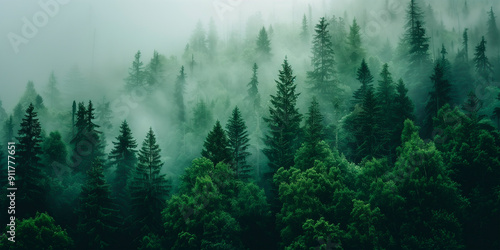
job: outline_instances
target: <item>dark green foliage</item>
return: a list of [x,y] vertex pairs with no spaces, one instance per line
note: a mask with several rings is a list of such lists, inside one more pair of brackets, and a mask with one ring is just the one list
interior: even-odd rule
[[7,250],[17,250],[40,249],[74,249],[74,242],[69,236],[65,229],[55,223],[54,219],[47,213],[38,213],[32,218],[27,218],[20,221],[16,219],[16,233],[15,242],[11,242],[7,240],[7,237],[0,238],[0,248]]
[[354,17],[351,27],[350,25],[349,33],[347,37],[347,45],[346,50],[348,60],[342,64],[342,71],[347,73],[354,72],[362,59],[365,57],[365,52],[362,47],[361,34],[361,29]]
[[[232,162],[233,160],[238,161],[243,159],[233,159],[233,153],[231,149],[231,145],[229,140],[219,121],[217,120],[212,130],[208,134],[205,140],[201,154],[204,157],[212,161],[213,162],[217,163],[221,162],[228,163]],[[235,137],[231,139],[236,139]]]
[[262,27],[259,33],[258,37],[256,41],[256,52],[261,60],[266,61],[270,60],[271,56],[271,53],[270,40],[266,31],[265,27]]
[[186,82],[186,75],[184,71],[184,66],[182,66],[176,81],[175,88],[174,99],[176,103],[178,110],[178,119],[181,123],[186,121],[186,115],[184,99],[184,94]]
[[134,62],[133,60],[132,65],[129,69],[129,74],[127,78],[125,80],[126,83],[125,88],[127,91],[131,91],[139,87],[143,87],[143,86],[145,79],[145,72],[144,68],[143,63],[141,60],[141,52],[139,51],[135,54],[134,58]]
[[410,98],[407,95],[408,90],[405,85],[402,79],[399,79],[396,88],[396,92],[393,104],[392,117],[393,129],[392,133],[391,148],[390,150],[392,151],[401,144],[401,134],[403,130],[404,125],[404,121],[408,119],[413,120],[415,119],[414,114],[414,105]]
[[374,143],[379,145],[380,149],[372,152],[385,153],[389,155],[394,155],[394,152],[390,152],[390,144],[387,144],[391,137],[391,127],[393,127],[393,116],[392,112],[394,108],[395,88],[393,79],[388,67],[387,63],[383,65],[383,66],[378,83],[375,94],[377,102],[380,108],[380,116],[378,117],[379,121],[379,141]]
[[295,92],[296,86],[295,77],[287,59],[285,59],[282,68],[279,72],[279,80],[275,81],[277,85],[277,91],[276,95],[271,95],[271,105],[269,109],[270,116],[263,119],[269,125],[269,132],[265,137],[265,142],[267,146],[263,151],[269,160],[269,165],[273,173],[279,168],[283,167],[288,170],[293,164],[293,156],[299,145],[297,133],[300,127],[300,123],[303,118],[296,107],[296,104],[299,94]]
[[475,49],[474,60],[475,68],[478,75],[488,82],[491,80],[490,75],[491,77],[492,71],[493,71],[492,66],[488,59],[486,55],[486,42],[483,35],[481,42],[477,45]]
[[426,30],[422,25],[422,21],[417,21],[410,40],[410,51],[409,49],[410,57],[411,67],[421,67],[429,61],[428,55],[429,45],[428,40],[430,39],[426,35]]
[[66,163],[68,154],[65,143],[62,140],[61,134],[57,131],[50,133],[48,137],[44,140],[41,146],[43,154],[42,157],[42,161],[43,165],[47,167],[46,174],[53,178],[57,178],[57,172],[52,169],[53,163],[58,163],[62,164]]
[[432,82],[432,90],[429,94],[429,98],[426,105],[425,131],[424,132],[425,136],[428,137],[432,136],[433,131],[433,119],[437,114],[439,109],[445,105],[451,103],[451,85],[445,77],[445,70],[442,64],[438,63],[435,65],[433,74],[430,78]]
[[129,211],[128,203],[130,198],[129,193],[130,191],[128,185],[130,179],[133,171],[137,163],[136,150],[137,145],[136,141],[133,137],[127,122],[123,121],[120,127],[120,134],[116,137],[116,141],[113,142],[114,147],[111,151],[109,157],[111,165],[116,167],[114,179],[112,183],[114,195],[117,197],[117,201],[121,208],[122,215]]
[[103,166],[99,159],[96,158],[92,163],[92,167],[87,173],[86,181],[82,188],[80,196],[80,203],[78,211],[79,217],[78,229],[79,235],[79,246],[85,249],[111,249],[111,235],[116,229],[116,224],[114,215],[117,211],[112,209],[114,205],[110,197],[110,189],[109,184],[106,183],[103,172]]
[[443,152],[445,162],[449,163],[450,167],[453,171],[452,177],[460,185],[463,195],[471,201],[463,218],[465,242],[468,248],[475,249],[491,249],[500,247],[500,242],[497,236],[500,232],[500,219],[497,208],[493,205],[500,199],[497,192],[499,185],[498,180],[500,176],[500,162],[498,157],[500,153],[500,136],[494,128],[482,121],[482,116],[478,115],[480,106],[475,96],[471,94],[464,108],[468,115],[461,112],[457,108],[453,109],[446,105],[439,112],[435,121],[436,126],[440,133],[434,139],[439,149]]
[[249,137],[246,124],[242,117],[241,113],[236,106],[226,126],[227,136],[230,150],[231,154],[232,164],[234,170],[236,174],[239,179],[246,180],[250,179],[253,175],[253,170],[251,166],[247,163],[247,158],[251,155],[248,151],[250,145],[249,142]]
[[361,103],[368,89],[372,89],[373,87],[371,83],[373,82],[373,77],[365,61],[365,59],[363,59],[360,66],[357,71],[357,78],[356,78],[361,84],[360,88],[354,92],[353,97],[354,98],[353,103],[355,105]]
[[133,231],[141,238],[149,233],[159,234],[161,231],[161,220],[160,216],[161,210],[165,205],[165,201],[171,189],[169,181],[166,179],[166,175],[161,173],[163,163],[161,160],[159,144],[157,144],[155,135],[151,127],[146,137],[138,154],[138,163],[135,169],[130,186],[132,211],[133,211],[135,221],[134,226],[137,229]]
[[[496,120],[497,129],[500,129],[500,106],[498,106],[494,108],[493,114],[493,118],[497,119]],[[499,101],[500,101],[500,94],[499,94],[496,99]]]
[[4,124],[3,125],[3,139],[2,143],[12,142],[14,138],[14,128],[13,117],[11,114],[8,119],[6,119]]
[[257,73],[258,67],[256,63],[254,63],[253,68],[252,67],[253,72],[251,80],[247,85],[249,87],[247,91],[248,95],[247,98],[251,103],[256,111],[260,109],[260,96],[258,88],[258,84],[259,84]]
[[335,102],[332,99],[337,95],[339,90],[337,81],[334,76],[336,72],[335,67],[334,53],[331,35],[329,34],[328,23],[325,18],[321,18],[319,22],[315,27],[315,32],[313,42],[311,64],[314,70],[307,72],[308,80],[312,87],[314,94],[323,101]]
[[46,202],[47,184],[47,177],[44,171],[44,167],[41,162],[42,149],[41,148],[42,139],[41,134],[41,126],[34,108],[32,104],[30,104],[22,121],[21,128],[18,133],[16,148],[16,180],[15,184],[18,189],[16,193],[16,202],[18,206],[16,215],[22,217],[33,216],[38,211],[44,211]]
[[360,160],[365,157],[369,159],[373,157],[379,157],[383,146],[384,148],[383,140],[386,140],[383,136],[386,132],[386,127],[384,127],[381,118],[384,115],[380,105],[372,90],[368,90],[363,101],[361,110],[356,120],[356,125],[359,126],[355,135],[357,139],[356,158]]

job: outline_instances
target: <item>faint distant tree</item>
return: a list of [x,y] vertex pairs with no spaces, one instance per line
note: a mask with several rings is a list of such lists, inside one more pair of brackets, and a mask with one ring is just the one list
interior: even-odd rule
[[218,42],[219,38],[218,37],[217,28],[215,24],[215,22],[213,18],[211,18],[209,24],[209,28],[207,38],[207,46],[209,57],[210,59],[214,59],[217,53]]
[[8,117],[7,113],[4,108],[3,105],[2,101],[0,99],[0,123],[3,123]]
[[178,109],[178,115],[177,117],[180,122],[185,122],[186,120],[186,115],[184,99],[184,94],[186,82],[186,75],[184,70],[184,66],[182,66],[178,76],[177,77],[175,85],[174,98],[176,105]]
[[265,61],[269,60],[271,56],[271,53],[270,40],[266,31],[265,27],[262,27],[259,33],[256,43],[256,51],[258,55],[259,58]]
[[157,51],[155,50],[151,59],[145,70],[146,83],[149,88],[154,88],[159,86],[163,83],[164,79],[163,72],[163,65],[161,57]]
[[131,67],[129,69],[129,74],[127,78],[125,80],[126,84],[125,88],[127,91],[131,91],[136,88],[141,87],[143,86],[145,78],[145,71],[143,66],[143,62],[141,60],[141,52],[139,51],[134,55],[134,60]]
[[103,101],[97,105],[96,110],[96,119],[98,123],[103,129],[107,130],[111,130],[113,126],[111,121],[113,117],[113,114],[110,106],[110,102],[105,100],[103,97]]
[[13,117],[11,114],[8,119],[6,119],[3,125],[3,142],[6,144],[4,144],[5,146],[8,142],[12,142],[14,138],[14,128]]
[[492,46],[498,47],[500,44],[500,32],[497,26],[496,21],[496,17],[492,7],[491,7],[489,12],[488,13],[487,30],[488,40]]
[[195,28],[191,36],[190,41],[190,46],[193,51],[199,53],[206,53],[207,51],[207,45],[206,32],[200,19],[197,23]]
[[485,81],[489,82],[491,80],[490,77],[493,71],[492,66],[488,59],[486,55],[486,42],[483,35],[481,42],[476,46],[475,51],[475,55],[474,59],[475,67],[476,71],[480,77],[482,77]]
[[247,99],[251,102],[254,109],[254,110],[258,110],[260,107],[260,96],[258,88],[258,84],[259,84],[257,73],[258,67],[257,63],[254,63],[252,70],[252,76],[251,81],[246,85],[249,87],[247,91],[248,93]]
[[303,44],[306,45],[309,43],[310,37],[309,26],[306,15],[304,14],[303,16],[301,29],[300,38]]
[[356,19],[353,19],[353,23],[350,27],[349,33],[347,37],[347,57],[349,61],[343,64],[348,66],[346,69],[350,72],[355,70],[355,68],[359,63],[365,56],[365,52],[362,46],[361,36],[360,31],[360,27],[357,23]]
[[312,86],[314,94],[323,101],[335,102],[335,97],[341,91],[338,87],[338,83],[334,76],[336,72],[335,67],[334,53],[332,39],[327,28],[328,28],[328,23],[323,16],[315,27],[315,34],[313,40],[311,64],[314,70],[307,72],[308,80]]
[[200,100],[195,106],[193,110],[193,128],[197,133],[204,134],[209,129],[211,124],[213,124],[213,118],[212,113],[209,108],[203,100]]
[[48,83],[47,84],[45,96],[49,99],[48,100],[50,107],[60,107],[61,101],[61,94],[58,88],[58,82],[56,77],[54,71],[52,71],[49,77]]

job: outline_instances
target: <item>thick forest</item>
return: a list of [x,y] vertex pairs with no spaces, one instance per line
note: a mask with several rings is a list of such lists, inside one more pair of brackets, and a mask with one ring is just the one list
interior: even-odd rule
[[[53,67],[48,63],[42,79],[34,78],[0,83],[0,161],[1,207],[0,224],[6,226],[0,236],[0,249],[500,249],[500,33],[498,17],[500,2],[485,0],[326,1],[270,1],[260,11],[242,12],[251,2],[215,0],[210,5],[210,16],[196,18],[186,13],[185,19],[197,19],[188,28],[181,19],[174,23],[158,23],[153,27],[130,26],[129,36],[142,36],[138,29],[153,29],[157,33],[175,26],[189,31],[179,50],[160,45],[154,50],[145,49],[155,37],[136,37],[134,51],[122,50],[128,61],[109,59],[106,67],[79,67],[87,62],[64,62],[68,67]],[[32,40],[12,32],[6,37],[20,58],[46,36],[35,13],[32,24],[40,28]],[[40,8],[53,26],[71,4],[53,0]],[[91,46],[90,54],[122,58]],[[109,41],[118,47],[129,38],[111,36]],[[95,39],[106,23],[99,23],[91,33]],[[20,76],[32,69],[15,64]],[[5,76],[13,73],[0,69]]]

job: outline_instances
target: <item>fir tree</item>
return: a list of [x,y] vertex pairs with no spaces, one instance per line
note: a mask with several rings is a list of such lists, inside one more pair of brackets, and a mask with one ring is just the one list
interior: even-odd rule
[[[497,128],[498,129],[500,129],[500,106],[496,106],[498,107],[495,107],[493,113],[493,117],[496,118]],[[496,99],[499,101],[500,101],[500,92]]]
[[349,65],[351,66],[346,68],[349,72],[353,70],[355,66],[359,63],[361,59],[365,57],[365,53],[362,47],[361,40],[360,27],[357,23],[356,19],[353,19],[353,23],[350,27],[350,29],[349,33],[347,37],[347,47],[348,51],[347,53],[347,57],[349,60],[348,62],[343,64],[344,65]]
[[496,23],[496,17],[492,7],[491,7],[489,12],[486,14],[488,14],[487,29],[488,40],[492,46],[494,46],[498,47],[500,43],[500,33]]
[[451,102],[451,86],[449,82],[445,77],[444,72],[444,67],[439,62],[435,65],[433,74],[430,78],[433,85],[432,90],[429,94],[429,98],[426,105],[426,109],[425,128],[424,135],[428,137],[431,136],[432,131],[433,127],[433,119],[437,114],[440,108],[446,104]]
[[296,88],[295,77],[293,71],[286,58],[279,73],[279,81],[275,81],[277,85],[277,91],[276,95],[271,95],[271,105],[269,109],[270,116],[263,119],[269,125],[269,132],[265,137],[264,141],[267,146],[263,151],[269,160],[269,165],[273,174],[280,167],[287,169],[294,165],[294,161],[293,156],[299,145],[297,133],[299,130],[302,117],[295,105],[299,94],[295,92]]
[[468,30],[469,29],[465,28],[462,36],[463,40],[462,41],[463,51],[465,58],[465,62],[467,62],[469,61],[469,57],[468,40],[469,40],[468,35]]
[[247,159],[250,154],[248,151],[249,145],[250,147],[249,141],[247,127],[238,108],[239,107],[235,107],[229,120],[226,126],[227,135],[231,154],[232,163],[238,178],[243,180],[247,180],[251,178],[252,174],[252,170],[251,166],[247,163]]
[[8,119],[5,122],[3,126],[3,130],[4,134],[2,135],[3,137],[3,142],[6,144],[4,144],[5,146],[8,142],[12,142],[14,138],[14,128],[13,117],[11,114]]
[[180,122],[185,122],[186,120],[186,114],[184,100],[184,94],[186,82],[186,75],[184,71],[184,66],[182,66],[176,81],[174,98],[177,106],[178,108],[178,118]]
[[116,167],[114,180],[113,183],[113,192],[118,199],[118,203],[122,206],[122,210],[128,211],[127,204],[129,200],[128,193],[129,195],[128,184],[137,161],[136,152],[137,143],[132,134],[127,122],[123,121],[120,127],[120,134],[116,137],[116,141],[113,142],[114,147],[109,156],[111,164]]
[[107,185],[103,172],[103,166],[99,159],[94,159],[91,169],[88,170],[85,184],[82,186],[82,190],[80,196],[79,217],[78,230],[80,238],[80,246],[81,246],[87,249],[100,249],[111,248],[111,235],[116,229],[116,225],[114,215],[117,211],[112,209],[114,205],[110,197],[110,188],[108,183]]
[[358,124],[359,128],[356,136],[354,137],[358,138],[358,145],[356,149],[356,158],[359,160],[366,158],[370,159],[373,157],[379,157],[381,150],[384,145],[382,140],[383,136],[386,132],[380,119],[382,116],[382,110],[373,92],[370,88],[365,94],[362,105],[362,109],[357,118],[356,124]]
[[481,42],[476,46],[475,51],[475,55],[474,59],[475,67],[476,71],[480,77],[482,77],[485,81],[489,82],[491,80],[490,77],[492,73],[493,72],[492,67],[486,55],[486,42],[483,35]]
[[[54,162],[63,164],[66,163],[68,153],[65,145],[61,138],[61,134],[57,131],[50,133],[48,137],[45,138],[42,144],[42,153],[43,151],[42,160],[42,164],[45,166],[51,166]],[[49,168],[45,170],[49,176],[53,178],[58,178],[56,171],[49,171]]]
[[422,21],[417,21],[410,40],[410,51],[409,49],[411,66],[419,68],[423,66],[429,60],[428,55],[429,45],[428,40],[430,39],[426,36],[426,32],[422,25]]
[[254,110],[259,110],[260,106],[260,96],[258,88],[258,84],[259,84],[257,73],[258,67],[256,63],[254,63],[252,70],[252,76],[251,81],[246,85],[249,87],[247,91],[248,93],[248,97],[247,97],[252,103]]
[[45,209],[46,185],[47,178],[43,171],[43,167],[41,163],[41,158],[42,152],[41,147],[42,139],[41,135],[42,129],[33,105],[31,103],[26,111],[25,117],[23,118],[17,139],[19,143],[16,146],[16,176],[18,177],[15,184],[18,189],[16,196],[19,205],[16,211],[20,217],[33,216],[36,211],[42,211]]
[[35,103],[36,99],[36,98],[38,94],[35,88],[33,81],[28,81],[26,88],[19,102],[19,103],[21,106],[21,111],[24,111],[25,108],[29,106],[30,103]]
[[393,124],[392,115],[393,104],[395,95],[395,88],[392,76],[386,62],[383,66],[383,68],[380,74],[380,79],[375,93],[377,101],[377,105],[379,105],[381,113],[379,118],[380,125],[379,132],[383,141],[381,144],[385,144],[384,150],[388,151],[387,153],[391,154],[389,146],[391,146],[387,143],[390,139],[391,128]]
[[201,154],[204,157],[216,164],[220,162],[229,163],[234,160],[237,161],[242,159],[232,159],[231,145],[219,121],[217,120],[212,130],[208,134],[205,140]]
[[259,33],[256,43],[256,51],[260,59],[265,61],[270,60],[271,56],[271,52],[270,41],[267,33],[265,27],[262,27],[262,28]]
[[170,184],[165,175],[160,172],[163,165],[161,161],[160,150],[159,145],[157,144],[155,135],[151,127],[146,137],[138,154],[138,163],[134,172],[130,187],[131,195],[131,203],[137,228],[137,232],[141,234],[136,236],[138,240],[149,233],[161,234],[162,230],[162,226],[160,214],[165,205],[165,200],[170,191]]
[[125,88],[127,91],[131,91],[136,88],[141,87],[143,86],[145,78],[145,71],[143,66],[143,62],[141,60],[141,52],[139,51],[134,55],[134,60],[131,67],[129,69],[129,74],[127,78],[125,80],[126,84]]
[[321,141],[325,139],[325,134],[323,122],[323,116],[320,111],[319,104],[314,96],[309,108],[306,119],[305,130],[305,134],[304,143],[307,143],[311,145],[317,145]]
[[361,103],[368,89],[372,89],[373,87],[371,83],[373,82],[373,77],[365,61],[365,59],[363,59],[360,66],[357,71],[357,78],[356,78],[361,84],[360,88],[354,92],[353,97],[354,98],[353,103],[356,104]]
[[72,124],[71,128],[72,134],[71,140],[72,139],[75,137],[75,126],[76,126],[75,122],[75,118],[77,107],[75,99],[72,104]]
[[196,105],[193,110],[193,126],[199,134],[201,134],[205,133],[209,130],[211,125],[213,121],[213,116],[211,111],[207,105],[203,100],[200,100]]
[[321,18],[319,23],[315,27],[315,34],[313,40],[312,56],[311,63],[313,70],[308,72],[307,73],[308,80],[312,86],[314,92],[321,100],[334,102],[333,98],[339,91],[335,77],[335,64],[332,40],[328,30],[328,23],[325,18]]

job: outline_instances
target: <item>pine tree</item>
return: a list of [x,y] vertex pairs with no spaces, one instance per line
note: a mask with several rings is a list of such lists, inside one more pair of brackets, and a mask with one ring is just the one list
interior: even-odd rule
[[354,98],[353,103],[355,105],[362,102],[366,93],[369,89],[373,89],[372,83],[374,78],[371,73],[365,61],[365,59],[363,59],[360,66],[357,71],[357,78],[356,78],[361,84],[360,88],[354,92],[353,97]]
[[128,194],[129,194],[128,184],[137,161],[136,152],[137,144],[125,119],[120,126],[120,134],[116,137],[116,141],[113,142],[114,147],[109,155],[110,163],[114,166],[116,166],[115,175],[113,182],[113,192],[118,199],[118,203],[122,206],[122,210],[128,211],[127,204],[129,200]]
[[469,38],[468,37],[468,30],[466,27],[466,30],[465,28],[462,36],[463,38],[462,44],[463,48],[463,52],[465,56],[465,62],[467,62],[469,61],[469,57],[468,42]]
[[254,110],[259,110],[260,108],[260,96],[258,88],[258,84],[259,84],[257,73],[258,67],[256,63],[254,63],[252,70],[252,76],[251,81],[246,85],[249,87],[247,91],[248,93],[248,97],[247,97],[252,103]]
[[276,95],[271,95],[271,105],[269,109],[270,116],[263,119],[269,125],[269,132],[265,137],[264,141],[267,146],[263,151],[269,160],[269,166],[273,174],[280,166],[289,169],[294,163],[294,154],[300,144],[298,140],[297,132],[300,128],[300,124],[302,117],[295,105],[299,94],[295,92],[296,88],[295,77],[292,69],[286,58],[279,73],[279,81],[275,80],[277,87],[277,91]]
[[270,41],[267,33],[265,27],[262,27],[259,33],[256,43],[256,51],[260,59],[266,61],[270,60],[271,56],[271,52]]
[[393,127],[392,112],[394,103],[395,92],[395,88],[392,76],[386,62],[383,66],[383,68],[380,74],[380,81],[379,79],[375,95],[377,100],[377,105],[379,105],[381,113],[379,117],[380,121],[379,120],[380,125],[379,132],[381,135],[381,139],[380,143],[385,145],[383,149],[386,154],[392,154],[389,147],[390,145],[386,143],[390,140],[391,134],[391,129],[389,129]]
[[154,88],[159,86],[163,83],[164,79],[163,72],[163,65],[162,60],[160,57],[159,53],[155,50],[151,59],[149,63],[144,71],[145,77],[145,81],[146,85],[150,88]]
[[71,129],[72,133],[71,138],[72,140],[75,136],[75,125],[76,127],[75,121],[75,117],[77,108],[76,101],[73,101],[72,106],[72,124]]
[[22,120],[21,127],[18,133],[17,141],[20,143],[16,145],[16,178],[15,184],[18,189],[16,193],[16,203],[19,204],[15,214],[21,217],[32,216],[38,211],[45,211],[46,193],[46,184],[47,178],[43,171],[43,167],[41,163],[41,158],[42,152],[41,147],[42,139],[41,135],[42,129],[33,105],[30,104],[26,111],[25,117]]
[[475,54],[474,60],[476,72],[487,82],[491,81],[490,76],[493,72],[491,64],[488,59],[486,55],[486,42],[483,35],[481,42],[476,46],[475,50]]
[[205,140],[201,154],[204,157],[212,161],[215,165],[220,162],[229,163],[233,161],[232,154],[230,146],[231,146],[227,136],[223,129],[218,120],[217,120],[212,130],[208,134]]
[[417,28],[417,22],[421,22],[421,25],[423,25],[422,20],[423,22],[423,13],[420,7],[417,3],[416,0],[410,0],[406,12],[406,22],[405,26],[406,30],[405,37],[410,38]]
[[99,159],[94,159],[92,166],[87,172],[87,176],[85,184],[82,186],[82,190],[80,196],[79,217],[78,230],[80,238],[80,245],[87,249],[100,249],[111,248],[111,235],[116,229],[115,216],[116,210],[112,209],[114,205],[110,197],[110,188],[108,183],[107,185],[103,172],[103,166]]
[[[493,117],[496,118],[497,128],[498,129],[500,129],[500,106],[496,107],[495,106],[493,113]],[[500,101],[500,92],[496,99],[499,101]]]
[[[68,154],[65,143],[62,140],[61,134],[57,131],[53,131],[55,132],[50,132],[49,136],[45,138],[41,145],[43,154],[41,158],[42,158],[42,164],[45,166],[51,166],[54,162],[63,164],[67,162],[67,156]],[[58,178],[61,177],[57,175],[57,171],[50,168],[46,168],[47,175],[53,178]]]
[[229,144],[231,154],[232,164],[239,179],[246,180],[250,179],[253,174],[252,171],[252,167],[247,163],[247,159],[250,154],[248,151],[249,145],[250,147],[249,141],[247,127],[237,106],[235,108],[232,112],[232,116],[230,117],[226,126],[227,136]]
[[312,56],[311,63],[313,70],[308,72],[307,73],[308,80],[312,86],[314,92],[321,101],[325,101],[336,102],[333,95],[337,95],[339,91],[335,77],[335,64],[332,40],[328,30],[328,23],[325,18],[321,18],[319,23],[315,27],[315,34],[313,40]]
[[200,100],[196,105],[193,110],[193,126],[199,134],[203,134],[207,132],[210,128],[210,127],[213,122],[213,116],[211,111],[207,105],[203,100]]
[[489,12],[488,13],[488,18],[487,25],[488,31],[487,29],[488,40],[492,46],[494,46],[498,47],[500,43],[500,33],[496,23],[496,17],[492,7],[491,7]]
[[305,45],[309,43],[310,36],[309,31],[309,26],[306,15],[304,14],[303,16],[301,29],[300,38],[303,44]]
[[4,131],[3,138],[2,138],[4,143],[5,146],[8,142],[12,142],[14,138],[14,128],[13,117],[11,114],[8,119],[5,122],[3,126],[3,133]]
[[428,55],[429,45],[428,40],[430,39],[426,36],[426,32],[422,25],[422,21],[417,21],[413,32],[411,37],[410,44],[410,51],[409,49],[411,66],[419,68],[425,65],[425,63],[429,61]]
[[445,105],[451,103],[451,85],[445,77],[444,72],[444,67],[439,62],[435,65],[433,74],[430,78],[433,85],[432,90],[429,94],[429,98],[426,105],[425,131],[424,132],[425,136],[429,137],[431,135],[433,127],[433,119],[438,113],[439,109]]
[[[309,168],[313,166],[316,159],[319,159],[323,152],[322,152],[321,148],[327,144],[322,141],[326,138],[325,129],[323,123],[323,116],[320,111],[320,107],[315,97],[314,96],[311,103],[306,117],[304,129],[305,133],[304,138],[304,142],[301,147],[303,157],[304,156],[308,156],[302,158],[303,160],[301,163],[295,162],[295,166],[299,165],[305,168]],[[296,157],[297,160],[297,154]]]
[[155,135],[151,127],[146,137],[138,154],[138,163],[134,172],[130,187],[131,195],[131,203],[137,228],[136,232],[141,234],[136,237],[138,240],[149,233],[162,234],[161,211],[165,205],[166,198],[170,191],[170,184],[165,175],[161,173],[163,162],[161,162],[160,149],[156,141]]
[[184,66],[182,66],[179,74],[176,81],[174,99],[177,105],[178,109],[178,118],[180,122],[185,122],[186,120],[186,114],[184,100],[184,94],[186,82],[186,75],[184,71]]
[[21,106],[21,111],[24,111],[25,108],[29,106],[30,103],[35,103],[36,99],[36,98],[38,94],[34,86],[34,85],[33,81],[28,81],[26,88],[19,102],[19,103]]
[[141,60],[141,52],[139,51],[134,55],[134,60],[131,67],[129,69],[129,74],[127,78],[125,80],[126,84],[125,88],[127,91],[131,91],[136,88],[141,87],[143,86],[145,78],[145,71],[143,66],[143,62]]

